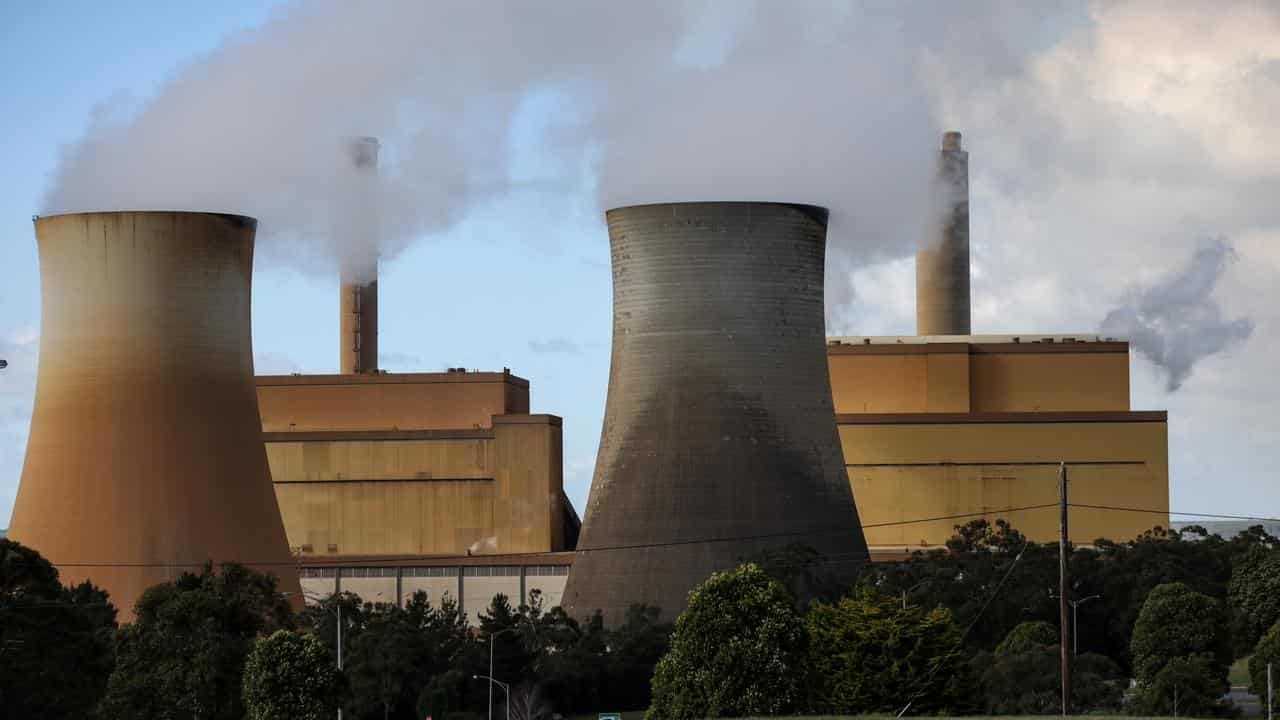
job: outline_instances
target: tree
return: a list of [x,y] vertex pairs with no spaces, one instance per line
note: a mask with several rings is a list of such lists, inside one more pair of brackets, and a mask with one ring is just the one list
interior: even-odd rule
[[[1267,680],[1267,665],[1271,663],[1273,673],[1272,682],[1280,685],[1280,621],[1272,626],[1266,634],[1258,643],[1248,664],[1250,679],[1249,691],[1266,701],[1268,685]],[[1272,710],[1280,709],[1280,697],[1273,697]]]
[[910,701],[914,712],[922,714],[960,714],[977,706],[971,699],[974,684],[960,647],[961,637],[949,611],[941,607],[926,611],[918,607],[902,608],[896,598],[865,589],[834,604],[814,603],[807,614],[810,655],[810,685],[814,710],[835,715],[847,715],[896,712]]
[[1255,545],[1239,556],[1231,575],[1228,596],[1232,606],[1239,611],[1240,624],[1237,642],[1243,653],[1252,648],[1265,632],[1280,620],[1280,550]]
[[257,636],[292,627],[292,610],[276,590],[276,579],[229,562],[216,571],[207,564],[199,574],[185,573],[174,581],[146,589],[135,605],[135,622],[122,627],[117,635],[117,665],[109,680],[102,711],[107,717],[219,720],[239,720],[244,714],[241,690],[244,664]]
[[1227,677],[1232,657],[1227,619],[1222,604],[1213,598],[1193,591],[1181,583],[1171,583],[1155,587],[1144,602],[1135,625],[1131,644],[1135,678],[1139,684],[1134,706],[1145,712],[1163,712],[1165,708],[1172,710],[1173,690],[1178,690],[1180,713],[1223,711],[1218,700],[1230,689]]
[[653,702],[646,716],[648,720],[681,720],[699,718],[781,714],[801,707],[806,644],[804,621],[785,589],[755,564],[746,563],[730,571],[716,573],[690,593],[688,608],[677,617],[669,651],[658,663],[653,679]]
[[86,582],[69,589],[60,583],[58,571],[36,551],[12,540],[0,538],[0,718],[91,718],[103,695],[114,663],[113,637],[116,626],[116,608],[110,604],[106,592]]
[[[978,653],[972,664],[981,674],[987,713],[994,715],[1047,715],[1061,713],[1060,648],[1057,627],[1041,621],[1023,622],[1010,632],[993,653]],[[1078,712],[1116,711],[1121,705],[1122,691],[1118,684],[1121,674],[1118,667],[1105,656],[1091,653],[1077,655],[1073,661],[1072,706]]]
[[255,720],[327,720],[339,704],[344,684],[333,656],[320,640],[313,635],[281,630],[256,642],[245,664],[243,679],[243,696],[248,719]]
[[1136,715],[1190,717],[1231,717],[1235,715],[1235,708],[1223,698],[1229,688],[1229,684],[1214,661],[1208,655],[1191,655],[1172,658],[1164,664],[1152,679],[1140,686],[1130,705],[1131,712]]
[[459,688],[467,676],[453,669],[467,645],[467,623],[455,602],[446,595],[438,608],[432,607],[425,592],[419,591],[410,597],[403,608],[390,604],[366,604],[361,612],[362,624],[354,634],[343,658],[351,690],[348,708],[353,718],[415,718],[420,707],[435,716],[442,717],[458,705]]

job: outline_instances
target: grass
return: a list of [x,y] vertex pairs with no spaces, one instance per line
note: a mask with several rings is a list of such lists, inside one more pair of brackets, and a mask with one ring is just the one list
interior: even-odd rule
[[1231,665],[1229,673],[1229,681],[1232,686],[1248,686],[1250,683],[1249,671],[1248,667],[1249,657],[1245,657],[1236,661]]

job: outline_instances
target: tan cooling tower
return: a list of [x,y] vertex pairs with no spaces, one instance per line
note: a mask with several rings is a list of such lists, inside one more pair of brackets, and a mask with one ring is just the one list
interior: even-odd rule
[[939,181],[944,205],[941,222],[935,235],[921,247],[916,256],[917,304],[917,334],[922,336],[939,335],[969,335],[971,331],[970,310],[970,266],[968,176],[968,155],[961,147],[961,133],[948,131],[944,136],[940,158]]
[[37,550],[59,567],[64,584],[90,580],[108,590],[124,621],[132,618],[132,605],[144,589],[211,561],[241,561],[278,575],[282,591],[300,592],[270,478],[256,399],[250,329],[250,284],[256,220],[234,215],[182,212],[102,212],[41,217],[35,221],[41,276],[41,333],[37,389],[25,462],[8,536]]

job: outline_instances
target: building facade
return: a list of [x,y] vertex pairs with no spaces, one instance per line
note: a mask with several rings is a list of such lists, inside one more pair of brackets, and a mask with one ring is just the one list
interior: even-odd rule
[[899,337],[832,337],[827,344],[836,416],[848,474],[869,544],[883,549],[940,546],[953,534],[954,526],[977,517],[1004,518],[1035,542],[1057,541],[1058,515],[1055,505],[1058,501],[1057,473],[1060,461],[1068,465],[1070,503],[1097,507],[1070,510],[1071,541],[1086,545],[1099,538],[1128,540],[1155,526],[1168,526],[1167,413],[1131,411],[1129,401],[1129,343],[1088,336],[907,336]]

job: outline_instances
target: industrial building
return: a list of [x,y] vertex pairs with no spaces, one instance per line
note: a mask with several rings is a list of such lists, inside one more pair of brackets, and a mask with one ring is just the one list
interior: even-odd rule
[[1128,342],[1091,335],[970,335],[968,155],[961,147],[960,133],[946,133],[940,155],[940,176],[952,205],[936,235],[917,253],[917,337],[828,337],[828,357],[835,410],[845,462],[869,543],[881,557],[892,557],[891,549],[942,546],[956,526],[983,512],[988,519],[1005,518],[1034,541],[1057,541],[1058,521],[1055,508],[1008,510],[1057,502],[1057,468],[1060,461],[1068,463],[1070,498],[1073,504],[1142,509],[1148,513],[1085,507],[1070,510],[1071,541],[1084,544],[1100,538],[1128,540],[1155,526],[1168,526],[1167,413],[1130,410]]

